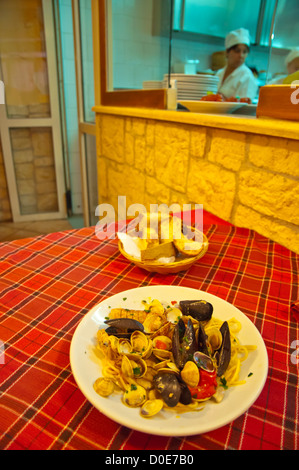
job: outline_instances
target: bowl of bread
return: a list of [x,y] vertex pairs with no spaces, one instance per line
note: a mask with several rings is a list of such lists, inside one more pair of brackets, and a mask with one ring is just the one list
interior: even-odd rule
[[180,217],[176,217],[168,214],[158,213],[148,213],[139,215],[137,224],[135,219],[134,225],[127,224],[126,232],[118,232],[118,246],[122,255],[131,262],[140,267],[150,272],[156,272],[162,274],[166,274],[177,273],[189,269],[194,263],[205,255],[208,249],[208,239],[201,231],[194,227],[184,224]]

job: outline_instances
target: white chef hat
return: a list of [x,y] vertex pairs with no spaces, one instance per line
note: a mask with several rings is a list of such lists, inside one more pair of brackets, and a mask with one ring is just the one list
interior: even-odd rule
[[299,57],[299,48],[295,48],[290,51],[290,52],[287,56],[285,60],[285,64],[287,65],[292,62],[292,61],[298,57]]
[[226,50],[238,44],[244,44],[250,47],[250,34],[248,30],[243,28],[238,29],[229,33],[228,33],[225,39],[225,46]]

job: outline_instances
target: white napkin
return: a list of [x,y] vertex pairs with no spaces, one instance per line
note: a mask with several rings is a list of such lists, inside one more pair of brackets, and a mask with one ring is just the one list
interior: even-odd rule
[[135,258],[140,260],[141,258],[141,253],[140,249],[137,244],[138,240],[139,240],[138,237],[132,237],[125,233],[119,232],[118,231],[117,235],[120,241],[122,242],[124,250],[127,254]]

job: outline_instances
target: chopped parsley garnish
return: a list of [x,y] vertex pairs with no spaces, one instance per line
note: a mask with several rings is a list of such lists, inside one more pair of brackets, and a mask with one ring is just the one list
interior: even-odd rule
[[139,367],[135,367],[134,369],[133,367],[133,372],[135,376],[140,375],[141,373],[141,368]]
[[225,390],[228,389],[227,382],[225,378],[223,377],[221,377],[220,380],[220,384]]
[[248,377],[251,377],[253,374],[251,371],[248,375]]
[[131,391],[133,391],[137,390],[137,386],[135,384],[131,384]]

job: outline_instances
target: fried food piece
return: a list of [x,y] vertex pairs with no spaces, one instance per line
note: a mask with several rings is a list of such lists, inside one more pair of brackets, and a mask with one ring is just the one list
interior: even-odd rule
[[112,308],[109,314],[109,319],[124,318],[130,318],[138,321],[142,324],[144,322],[147,315],[147,312],[143,310],[138,310],[119,308]]
[[187,256],[193,257],[198,255],[203,248],[203,243],[195,241],[196,240],[189,239],[183,235],[180,239],[174,239],[173,242],[177,250],[181,253]]
[[144,261],[150,261],[157,260],[160,258],[168,258],[174,256],[176,256],[176,251],[174,246],[172,242],[165,242],[167,243],[162,243],[158,245],[152,246],[146,249],[141,251],[141,260]]

